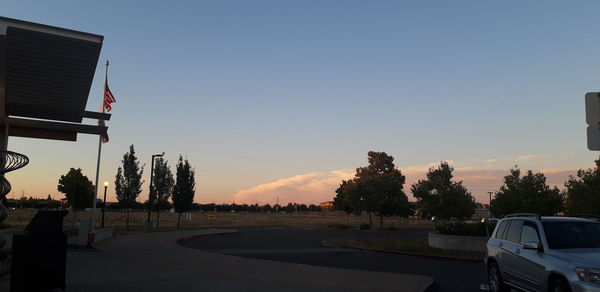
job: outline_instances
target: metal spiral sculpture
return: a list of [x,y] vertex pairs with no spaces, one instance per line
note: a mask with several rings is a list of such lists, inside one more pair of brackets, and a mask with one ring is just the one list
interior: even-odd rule
[[[29,163],[29,158],[22,154],[10,151],[0,151],[0,223],[2,223],[6,218],[8,214],[6,207],[2,203],[7,195],[11,190],[11,185],[5,177],[5,173],[16,170],[25,166]],[[0,249],[5,245],[6,239],[4,235],[0,232]]]

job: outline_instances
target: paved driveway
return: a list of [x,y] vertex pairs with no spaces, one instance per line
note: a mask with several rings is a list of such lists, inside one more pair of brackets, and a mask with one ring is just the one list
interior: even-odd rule
[[185,239],[178,243],[185,246],[199,249],[209,252],[233,255],[241,257],[307,264],[311,265],[384,272],[418,274],[433,277],[437,283],[429,291],[481,291],[481,285],[487,282],[484,266],[482,262],[452,260],[356,250],[352,249],[332,249],[321,246],[321,241],[328,239],[351,238],[426,238],[428,230],[409,229],[396,231],[384,231],[321,230],[301,229],[269,228],[249,228],[241,229],[237,233]]
[[305,265],[294,263],[240,257],[188,248],[178,244],[178,239],[198,236],[208,238],[218,238],[217,233],[236,232],[232,229],[220,230],[206,230],[138,233],[120,236],[105,240],[96,245],[98,249],[96,252],[69,252],[67,259],[67,291],[142,291],[146,292],[161,291],[326,291],[388,291],[421,292],[432,284],[433,279],[424,276],[407,274],[387,273]]

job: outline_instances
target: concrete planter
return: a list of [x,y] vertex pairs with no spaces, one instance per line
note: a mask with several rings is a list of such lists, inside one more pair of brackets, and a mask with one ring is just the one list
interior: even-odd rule
[[89,234],[88,238],[90,243],[97,243],[105,239],[112,238],[114,233],[113,229],[103,228],[105,229],[97,229]]
[[484,252],[486,244],[488,240],[488,237],[465,236],[450,235],[446,235],[435,233],[428,233],[428,243],[430,247],[453,250],[476,251]]
[[78,236],[69,236],[67,242],[70,245],[75,245],[85,247],[89,244],[94,244],[102,240],[113,237],[113,229],[103,228],[90,231],[91,227],[91,219],[80,219],[78,229]]

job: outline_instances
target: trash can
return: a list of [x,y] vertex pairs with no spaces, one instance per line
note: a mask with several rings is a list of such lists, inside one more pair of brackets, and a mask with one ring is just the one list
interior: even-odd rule
[[27,226],[24,231],[13,234],[12,259],[10,285],[10,291],[14,292],[31,291],[42,291],[52,289],[65,289],[66,259],[67,236],[63,231],[63,218],[67,215],[68,211],[39,211],[33,218]]

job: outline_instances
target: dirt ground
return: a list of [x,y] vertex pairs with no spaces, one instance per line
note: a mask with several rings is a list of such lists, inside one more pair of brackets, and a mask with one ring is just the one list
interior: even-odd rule
[[[249,213],[241,212],[233,213],[219,212],[215,213],[211,212],[200,213],[202,212],[182,213],[180,227],[185,228],[230,227],[271,227],[275,226],[288,227],[306,227],[323,228],[342,225],[347,225],[351,228],[358,228],[360,224],[368,223],[368,215],[357,216],[353,215],[347,216],[344,212],[324,211],[320,212],[304,212],[284,214],[280,213]],[[433,227],[432,221],[420,219],[395,217],[385,217],[384,222],[384,228]],[[37,211],[32,209],[16,209],[10,210],[6,222],[9,228],[17,228],[26,226]],[[126,230],[126,212],[122,210],[107,210],[105,216],[105,227],[113,228],[117,230]],[[147,211],[133,209],[130,213],[130,230],[141,230],[147,218]],[[163,210],[160,215],[160,221],[159,226],[163,229],[169,229],[176,228],[178,214]],[[66,226],[72,225],[81,218],[92,218],[92,212],[82,211],[68,213],[64,221]],[[97,226],[100,227],[101,215],[101,210],[98,210],[96,217]],[[377,217],[373,216],[373,228],[378,228],[379,221]],[[153,212],[151,221],[156,225],[156,212]]]

